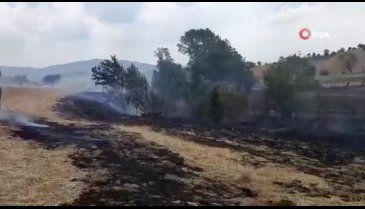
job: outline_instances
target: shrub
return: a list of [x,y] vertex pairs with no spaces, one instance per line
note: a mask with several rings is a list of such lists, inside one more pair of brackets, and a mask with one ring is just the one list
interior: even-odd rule
[[319,74],[322,76],[324,76],[329,75],[329,71],[327,70],[320,70]]
[[215,123],[228,122],[236,122],[241,119],[244,112],[246,112],[248,106],[248,102],[246,96],[240,91],[222,87],[218,88],[214,88],[209,95],[198,107],[196,111],[196,115],[201,119],[207,121],[211,121]]

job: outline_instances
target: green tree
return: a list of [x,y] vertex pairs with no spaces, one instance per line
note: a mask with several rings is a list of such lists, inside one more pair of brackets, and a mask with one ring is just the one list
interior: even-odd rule
[[[228,40],[224,40],[209,29],[193,29],[188,31],[180,38],[180,42],[178,45],[179,52],[189,56],[189,60],[187,68],[191,74],[191,80],[193,88],[201,82],[207,82],[211,86],[215,86],[216,84],[229,83],[237,86],[248,92],[250,91],[254,83],[253,75],[250,69],[252,63],[246,62],[242,57],[230,44]],[[207,94],[210,90],[209,89],[205,89]]]
[[125,98],[128,104],[131,104],[136,109],[136,113],[139,109],[143,112],[147,112],[149,111],[148,92],[148,82],[145,76],[140,73],[137,67],[133,64],[131,64],[131,66],[126,69],[125,76],[125,84],[126,94]]
[[271,66],[269,70],[264,74],[264,81],[270,93],[276,101],[280,112],[283,118],[290,118],[293,112],[296,112],[299,105],[299,99],[298,94],[299,92],[317,88],[320,84],[314,79],[315,75],[315,68],[306,60],[295,55],[285,58],[281,58],[276,64]]
[[92,73],[92,78],[97,86],[101,86],[108,91],[110,91],[123,94],[122,93],[124,92],[125,84],[125,71],[126,71],[122,65],[118,62],[118,60],[115,55],[110,57],[112,58],[111,59],[102,61],[99,65],[94,67],[91,69]]
[[106,60],[102,61],[99,65],[92,68],[92,78],[97,86],[100,86],[104,88],[112,100],[116,101],[118,104],[124,108],[129,104],[135,107],[136,111],[140,110],[143,112],[149,111],[148,88],[148,82],[145,76],[140,73],[136,66],[132,64],[131,66],[126,69],[119,63],[117,58],[114,54],[110,60]]
[[232,47],[228,40],[222,38],[214,33],[209,29],[193,29],[188,31],[180,38],[180,42],[178,45],[179,52],[180,52],[190,57],[186,68],[189,75],[189,86],[190,92],[188,101],[193,110],[201,110],[201,107],[206,103],[212,90],[213,89],[218,86],[229,86],[238,89],[247,94],[250,92],[255,81],[251,70],[249,69],[256,65],[251,62],[246,62],[244,58]]
[[364,50],[365,50],[365,44],[358,44],[358,48],[360,48]]
[[61,80],[61,75],[55,74],[50,74],[52,75],[47,75],[44,77],[43,78],[43,82],[48,85],[52,86],[52,87]]
[[339,57],[342,63],[342,65],[344,68],[345,69],[351,73],[352,73],[353,68],[356,64],[357,62],[357,58],[355,54],[354,53],[344,52],[340,54]]
[[185,91],[186,83],[186,74],[184,70],[180,64],[175,63],[171,57],[168,48],[159,48],[155,51],[155,55],[158,59],[157,64],[158,71],[154,72],[152,80],[152,85],[155,90],[165,96],[171,99],[178,99],[183,97]]
[[220,99],[219,94],[216,88],[214,88],[211,94],[210,101],[210,116],[212,117],[212,121],[213,121],[216,123],[220,123],[222,120],[223,116],[224,108]]
[[230,122],[237,122],[241,119],[242,115],[242,114],[246,112],[248,107],[248,103],[246,95],[242,94],[243,93],[234,89],[224,88],[220,88],[218,92],[219,92],[219,96],[222,102],[222,106],[224,107],[224,120]]
[[174,116],[178,111],[177,102],[184,102],[188,94],[186,73],[180,64],[175,63],[173,59],[170,54],[168,49],[160,47],[155,51],[155,55],[157,58],[157,71],[154,71],[152,79],[152,86],[156,93],[160,96],[163,101],[163,113],[168,116]]
[[325,49],[324,52],[324,56],[328,56],[330,51],[327,49]]

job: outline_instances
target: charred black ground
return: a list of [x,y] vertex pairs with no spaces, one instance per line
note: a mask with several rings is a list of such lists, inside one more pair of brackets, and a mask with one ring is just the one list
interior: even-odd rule
[[[229,200],[236,197],[248,197],[253,195],[249,189],[243,190],[239,193],[232,193],[222,185],[207,178],[204,184],[199,188],[185,184],[183,179],[194,179],[194,171],[199,171],[200,169],[187,166],[179,155],[157,145],[138,142],[139,135],[129,133],[121,132],[117,134],[108,134],[109,125],[105,124],[96,126],[80,126],[76,124],[65,126],[50,122],[41,121],[51,127],[49,128],[42,128],[22,126],[13,134],[27,140],[33,140],[46,146],[47,148],[52,149],[64,146],[76,146],[80,151],[72,157],[74,164],[78,167],[84,169],[105,169],[109,172],[104,180],[89,182],[90,188],[82,193],[82,195],[73,202],[72,205],[233,205]],[[104,130],[101,132],[95,132],[95,130]]]
[[[169,119],[158,117],[129,117],[114,115],[112,120],[107,117],[107,121],[122,123],[126,125],[140,125],[147,124],[153,127],[157,131],[161,131],[174,135],[180,135],[182,139],[189,140],[215,147],[225,147],[240,151],[244,151],[264,158],[269,161],[286,165],[290,165],[306,173],[319,176],[324,178],[338,190],[333,192],[341,197],[345,200],[350,200],[353,193],[360,195],[365,191],[359,191],[355,185],[362,183],[365,178],[365,173],[363,169],[354,169],[352,165],[364,166],[365,148],[364,133],[360,131],[356,132],[343,132],[331,129],[326,125],[326,121],[319,122],[314,120],[290,121],[286,123],[278,123],[275,119],[271,119],[264,121],[248,121],[244,123],[229,124],[218,126],[199,123],[192,121],[177,119]],[[68,102],[75,108],[79,111],[83,109],[82,106],[75,107],[81,104],[68,99]],[[252,147],[266,145],[269,149],[262,151],[258,151]],[[59,111],[66,113],[71,117],[77,117],[78,115],[60,108]],[[292,152],[299,155],[299,159],[283,153]],[[98,111],[97,115],[89,114],[88,118],[101,118]],[[101,109],[100,105],[90,106],[90,108]],[[326,191],[316,195],[326,195]],[[234,146],[227,142],[235,142]],[[258,163],[257,166],[263,166],[263,164]],[[294,182],[292,186],[299,186]],[[354,121],[359,123],[362,121]]]
[[[256,194],[248,188],[243,188],[233,191],[222,184],[206,178],[200,185],[183,182],[187,179],[195,179],[197,173],[200,169],[187,166],[181,156],[155,144],[140,141],[141,135],[126,132],[111,130],[112,124],[135,125],[150,125],[157,131],[162,131],[172,135],[185,136],[181,138],[216,147],[225,147],[236,150],[247,152],[264,158],[265,162],[255,162],[257,167],[264,166],[268,161],[293,166],[306,173],[322,177],[337,189],[333,191],[320,191],[315,188],[304,187],[300,182],[275,182],[284,188],[294,192],[303,192],[309,195],[326,197],[335,194],[347,202],[361,196],[365,191],[355,186],[365,180],[364,163],[365,143],[361,135],[341,134],[329,131],[308,131],[309,129],[288,128],[281,125],[272,124],[263,127],[254,122],[222,126],[214,126],[194,123],[193,121],[164,119],[157,117],[147,117],[127,116],[110,110],[104,111],[105,106],[98,102],[88,102],[77,97],[65,97],[55,109],[64,117],[77,118],[99,121],[98,125],[83,125],[76,123],[67,126],[39,119],[34,122],[48,125],[48,128],[25,126],[20,126],[14,134],[28,140],[33,140],[42,144],[50,149],[65,146],[75,146],[80,151],[72,157],[74,164],[83,169],[106,169],[108,174],[104,180],[86,182],[91,186],[71,205],[232,205],[237,204],[231,201],[238,197],[247,199],[254,198]],[[259,145],[268,146],[266,150],[259,151],[253,148]],[[298,154],[297,159],[285,153],[292,152]],[[288,204],[287,202],[273,204]],[[357,165],[356,169],[351,165]]]

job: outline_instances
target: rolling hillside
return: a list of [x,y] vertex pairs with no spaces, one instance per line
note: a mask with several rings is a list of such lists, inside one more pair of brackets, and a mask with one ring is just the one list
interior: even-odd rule
[[[330,56],[326,57],[322,56],[317,58],[309,58],[309,62],[316,67],[317,77],[320,71],[324,70],[328,72],[328,76],[320,76],[320,79],[329,80],[325,78],[335,78],[341,82],[348,79],[347,77],[351,77],[351,78],[360,76],[362,78],[360,74],[365,73],[365,50],[359,49],[361,48],[357,48],[346,52],[354,53],[357,59],[356,63],[353,69],[353,75],[347,75],[343,76],[342,72],[345,71],[343,65],[339,56],[339,54],[335,54],[334,56]],[[267,65],[259,66],[253,68],[252,70],[255,77],[259,82],[259,85],[263,85],[262,84],[263,73],[269,69],[270,64]],[[350,74],[347,71],[346,74]]]
[[[69,88],[81,90],[91,89],[95,88],[95,87],[91,78],[91,68],[99,64],[103,59],[93,59],[91,60],[80,61],[63,64],[53,65],[44,68],[22,67],[4,66],[0,66],[0,70],[2,70],[4,77],[12,77],[18,74],[27,76],[29,80],[34,81],[41,81],[44,76],[50,74],[60,74],[62,77],[59,87],[64,88]],[[155,71],[155,66],[150,64],[142,63],[133,61],[121,60],[120,59],[120,63],[124,66],[128,67],[133,62],[139,70],[146,76],[148,80],[151,80],[154,69]]]

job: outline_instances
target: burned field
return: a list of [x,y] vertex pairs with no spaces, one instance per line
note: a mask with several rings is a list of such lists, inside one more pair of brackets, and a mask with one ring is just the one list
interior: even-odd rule
[[[291,129],[276,125],[263,126],[257,123],[245,123],[223,126],[215,126],[196,123],[192,121],[160,118],[155,115],[147,116],[129,116],[121,114],[111,106],[98,99],[90,100],[90,97],[67,96],[57,99],[49,112],[37,112],[45,114],[18,117],[12,114],[4,114],[1,122],[3,127],[9,127],[9,140],[12,138],[41,147],[45,152],[58,154],[60,159],[53,165],[51,161],[47,163],[59,170],[57,164],[68,154],[65,161],[69,160],[68,169],[73,172],[70,178],[64,177],[66,185],[74,185],[69,191],[65,190],[61,194],[67,194],[67,202],[64,197],[53,200],[51,204],[64,205],[364,205],[364,144],[361,135],[338,134],[330,131],[300,130]],[[40,193],[36,203],[32,200],[29,204],[49,204],[48,196]],[[56,192],[57,187],[49,187],[48,192]],[[33,175],[35,164],[29,174]],[[29,152],[40,152],[28,148]],[[4,198],[10,198],[8,193]]]
[[[250,199],[252,195],[249,191],[241,190],[233,191],[218,182],[208,179],[199,179],[195,180],[196,176],[195,172],[201,169],[186,165],[183,158],[167,149],[152,143],[144,143],[138,134],[112,131],[109,125],[98,125],[82,126],[75,124],[65,126],[45,121],[38,121],[50,126],[46,128],[22,126],[14,132],[15,136],[40,143],[48,149],[57,149],[61,147],[69,147],[77,148],[77,152],[71,156],[74,165],[91,173],[81,181],[90,186],[73,202],[64,205],[229,205],[236,204],[233,199],[237,197]],[[198,183],[188,183],[194,181]]]
[[[88,120],[93,116],[99,120],[110,125],[111,129],[108,133],[114,132],[117,126],[133,127],[126,130],[138,133],[141,130],[132,128],[150,126],[151,131],[178,138],[185,141],[207,146],[228,149],[234,152],[241,152],[246,154],[243,164],[248,164],[256,169],[265,168],[265,166],[275,164],[283,167],[287,166],[294,169],[298,172],[318,177],[328,184],[328,189],[318,188],[315,183],[305,185],[300,178],[287,182],[273,180],[271,183],[287,194],[299,194],[310,197],[329,200],[321,204],[363,204],[365,188],[364,189],[365,175],[363,167],[364,163],[365,143],[360,135],[342,134],[324,130],[320,131],[292,129],[285,129],[273,126],[265,128],[254,123],[232,125],[225,127],[215,127],[198,124],[189,121],[165,119],[157,117],[128,117],[124,115],[114,114],[101,116],[101,106],[96,103],[89,104]],[[59,111],[71,118],[80,118],[84,114],[77,105],[85,105],[86,100],[72,100],[66,98],[58,107]],[[255,201],[265,204],[285,204],[286,198],[272,200],[259,198]],[[246,187],[250,192],[245,192],[252,197],[260,196],[254,189]],[[65,111],[65,104],[78,112]],[[91,114],[93,108],[97,108],[96,115]],[[320,200],[311,200],[313,204],[317,204]],[[292,200],[288,201],[294,204],[301,204]],[[157,144],[164,145],[157,140]]]
[[258,160],[252,159],[252,164],[258,168],[263,167],[267,164],[272,163],[293,167],[300,172],[317,176],[324,179],[334,190],[319,191],[315,188],[303,187],[300,181],[286,182],[273,182],[295,192],[301,192],[306,193],[310,196],[320,196],[326,198],[330,198],[334,195],[339,197],[344,201],[363,201],[365,190],[364,184],[365,180],[365,158],[364,142],[363,138],[346,135],[341,135],[329,134],[325,136],[308,135],[299,132],[287,131],[283,131],[279,133],[269,133],[266,131],[259,131],[253,128],[250,131],[230,128],[218,130],[191,128],[182,128],[162,127],[154,127],[155,130],[162,131],[172,135],[180,136],[185,139],[211,146],[216,146],[228,148],[233,150],[247,152],[262,159]]

